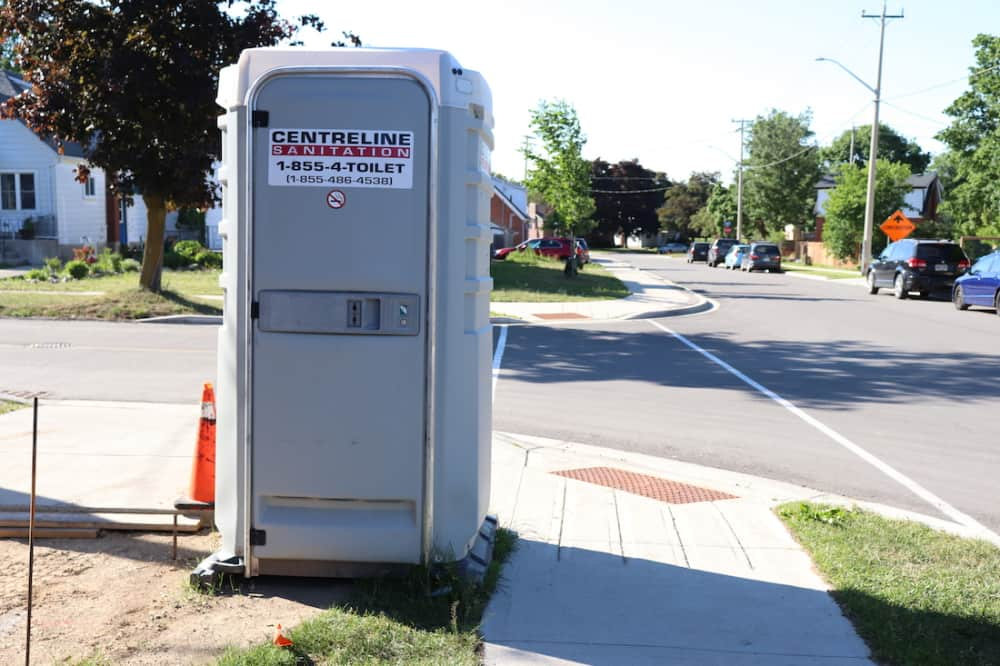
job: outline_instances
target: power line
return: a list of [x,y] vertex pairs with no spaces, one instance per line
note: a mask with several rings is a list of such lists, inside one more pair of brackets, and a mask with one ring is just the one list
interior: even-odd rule
[[981,75],[994,70],[1000,69],[1000,64],[977,70],[967,75],[952,80],[937,84],[915,91],[895,96],[889,99],[897,100],[915,96],[931,91],[950,86],[958,82],[969,81]]

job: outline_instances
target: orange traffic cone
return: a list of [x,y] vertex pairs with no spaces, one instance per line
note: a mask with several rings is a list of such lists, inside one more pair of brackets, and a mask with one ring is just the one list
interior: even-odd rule
[[273,644],[280,647],[288,647],[293,645],[293,641],[286,636],[281,624],[277,624],[275,636],[273,640]]
[[198,436],[189,492],[189,498],[200,503],[214,504],[215,492],[215,485],[216,415],[214,390],[211,383],[205,383],[203,389],[201,413]]

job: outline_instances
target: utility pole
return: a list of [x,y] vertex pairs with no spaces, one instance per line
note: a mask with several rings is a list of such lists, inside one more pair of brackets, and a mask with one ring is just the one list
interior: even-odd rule
[[868,268],[871,262],[876,172],[879,128],[879,112],[881,85],[883,56],[886,19],[904,18],[902,11],[896,15],[887,15],[886,10],[886,0],[883,0],[883,6],[880,14],[870,14],[863,11],[862,18],[880,18],[880,41],[876,84],[873,90],[874,96],[874,114],[871,132],[871,138],[869,158],[866,205],[865,214],[864,233],[862,246],[861,269],[862,275],[866,274]]
[[740,159],[738,165],[738,181],[737,204],[737,218],[736,239],[738,243],[742,237],[742,213],[743,191],[744,149],[745,145],[744,138],[745,125],[752,121],[745,119],[733,119],[731,122],[740,124]]
[[855,160],[855,137],[856,127],[852,124],[851,136],[850,140],[849,159],[849,164],[853,165]]
[[532,148],[533,136],[529,135],[524,135],[521,147],[522,154],[524,155],[524,167],[523,182],[527,182],[528,166],[528,154],[531,148]]

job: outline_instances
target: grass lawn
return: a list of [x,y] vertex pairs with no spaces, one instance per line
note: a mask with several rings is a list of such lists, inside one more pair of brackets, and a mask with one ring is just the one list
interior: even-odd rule
[[491,302],[547,302],[601,300],[622,298],[630,294],[622,282],[596,264],[590,263],[573,278],[567,278],[563,273],[563,262],[526,253],[513,253],[505,260],[491,262],[491,274],[494,281]]
[[0,400],[0,415],[20,409],[25,408],[30,406],[23,403],[11,401]]
[[884,664],[934,666],[1000,664],[1000,549],[986,542],[969,540],[936,531],[916,523],[890,520],[868,512],[801,503],[781,505],[777,511],[833,589],[831,593],[871,649],[876,661]]
[[482,585],[469,585],[452,573],[431,581],[425,568],[417,566],[407,578],[389,578],[358,581],[354,599],[348,604],[335,607],[291,630],[288,635],[294,644],[291,648],[279,648],[267,643],[247,650],[230,649],[218,662],[219,666],[291,666],[295,664],[419,664],[476,666],[481,663],[478,627],[487,603],[499,581],[502,565],[515,547],[516,535],[502,528],[498,531],[493,560]]
[[856,270],[817,265],[805,266],[792,262],[788,262],[782,261],[782,269],[789,271],[798,271],[807,274],[817,275],[825,277],[829,279],[844,279],[861,277],[860,271]]
[[[205,295],[221,295],[222,291],[218,284],[219,271],[178,271],[164,270],[162,280],[163,290],[161,294],[154,294],[138,289],[138,273],[131,273],[55,283],[26,281],[21,279],[0,279],[0,316],[17,317],[47,317],[65,319],[89,319],[122,320],[177,314],[221,314],[222,304],[220,300],[201,298]],[[100,295],[65,293],[57,292],[104,292]]]

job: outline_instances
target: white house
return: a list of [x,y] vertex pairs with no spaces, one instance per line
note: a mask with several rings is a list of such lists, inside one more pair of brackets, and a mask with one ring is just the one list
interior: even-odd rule
[[[86,244],[97,247],[107,246],[109,237],[114,244],[127,237],[127,242],[136,243],[144,239],[146,224],[145,207],[140,196],[123,212],[128,225],[121,224],[122,214],[118,201],[108,196],[104,170],[92,167],[85,183],[76,180],[79,167],[86,164],[83,147],[75,143],[64,143],[61,154],[55,143],[34,133],[19,120],[0,120],[0,235],[3,239],[1,263],[38,263],[50,256],[72,257],[72,249]],[[0,103],[28,89],[30,85],[9,72],[0,70]],[[176,218],[175,213],[167,218],[168,235]]]

